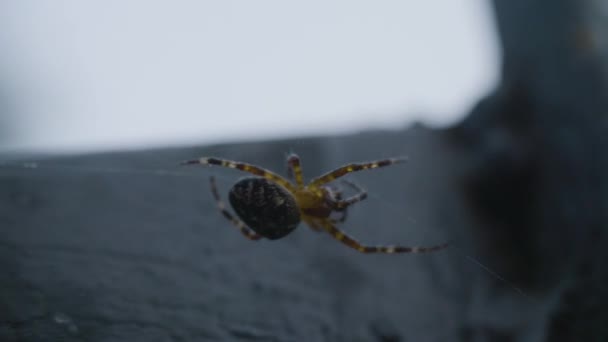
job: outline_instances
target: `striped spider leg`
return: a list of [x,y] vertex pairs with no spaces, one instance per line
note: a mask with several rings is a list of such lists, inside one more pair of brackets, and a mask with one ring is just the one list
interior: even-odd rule
[[[432,246],[414,246],[410,247],[406,246],[372,246],[364,245],[335,226],[335,223],[342,223],[347,217],[345,212],[339,220],[333,220],[329,218],[306,218],[309,225],[320,226],[337,240],[354,249],[362,253],[384,253],[388,254],[399,253],[428,253],[443,249],[447,247],[448,243]],[[308,187],[313,188],[321,186],[345,175],[352,172],[388,166],[406,161],[406,158],[393,158],[365,163],[352,163],[343,166],[314,179],[309,183]],[[338,199],[333,204],[333,211],[345,211],[351,205],[363,200],[367,197],[367,192],[351,182],[343,181],[348,185],[356,190],[356,194],[344,200]]]
[[315,178],[307,185],[310,187],[317,187],[330,182],[345,175],[349,173],[355,172],[363,170],[379,168],[388,166],[407,161],[408,158],[402,157],[400,158],[392,158],[381,160],[363,163],[353,163],[345,165],[329,172],[321,176]]
[[290,153],[287,158],[287,173],[289,178],[291,179],[295,178],[295,181],[298,188],[304,188],[303,175],[299,156],[293,153]]
[[340,219],[340,222],[344,222],[346,214],[346,209],[351,205],[361,201],[367,198],[367,191],[363,189],[356,184],[350,181],[346,180],[340,181],[350,187],[356,191],[355,195],[342,200],[341,192],[337,193],[340,195],[336,199],[335,206],[334,210],[339,211],[344,211],[344,217]]
[[300,221],[300,214],[297,200],[294,196],[294,192],[298,189],[292,183],[280,176],[270,171],[251,164],[210,157],[203,157],[198,159],[185,161],[180,164],[185,165],[215,165],[239,170],[253,174],[258,177],[245,177],[236,182],[229,191],[229,202],[240,220],[236,219],[226,208],[220,199],[214,179],[211,180],[212,192],[222,214],[241,230],[246,237],[256,240],[260,238],[256,235],[273,240],[281,238],[293,231],[298,225]]
[[437,251],[448,247],[448,243],[444,243],[439,245],[422,247],[418,246],[413,246],[409,247],[405,246],[371,246],[362,244],[338,228],[328,219],[319,219],[316,224],[321,225],[332,237],[346,245],[362,253],[383,253],[387,254],[400,253],[427,253]]
[[211,175],[210,180],[211,191],[213,196],[216,201],[217,207],[223,216],[234,224],[241,232],[245,237],[251,240],[259,240],[262,236],[256,233],[252,230],[243,222],[235,217],[230,213],[221,199],[216,185],[215,178]]
[[294,191],[295,189],[294,185],[286,179],[273,172],[263,168],[247,163],[239,162],[225,159],[210,157],[204,157],[197,159],[184,161],[179,164],[184,165],[193,165],[197,164],[204,165],[215,165],[229,168],[236,169],[256,175],[278,184],[290,191]]

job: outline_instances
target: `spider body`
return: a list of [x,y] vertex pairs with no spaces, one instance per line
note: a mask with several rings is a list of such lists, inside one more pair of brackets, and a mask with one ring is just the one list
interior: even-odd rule
[[314,192],[307,189],[303,189],[295,191],[295,196],[299,204],[299,209],[303,214],[311,217],[324,218],[328,218],[333,210],[332,205],[335,201],[332,193],[324,187],[320,187],[319,191]]
[[[367,192],[350,182],[344,182],[358,193],[344,199],[340,190],[332,187],[327,184],[349,173],[393,165],[406,159],[395,158],[363,163],[353,163],[345,165],[311,180],[308,184],[304,184],[299,156],[292,154],[287,158],[288,175],[294,182],[284,178],[273,172],[251,164],[210,157],[186,161],[181,164],[189,165],[196,164],[221,166],[240,170],[256,176],[243,178],[232,187],[229,193],[229,200],[238,217],[234,217],[226,207],[221,199],[213,177],[210,178],[211,191],[221,213],[239,229],[245,237],[254,240],[265,238],[272,240],[279,239],[291,233],[302,220],[312,229],[318,231],[325,231],[342,243],[362,253],[422,253],[436,251],[447,247],[447,243],[426,247],[386,246],[371,246],[362,244],[335,226],[345,221],[348,207],[367,198]],[[341,218],[333,218],[331,213],[341,213]]]
[[294,197],[290,192],[283,187],[273,182],[261,177],[247,177],[238,181],[231,189],[229,193],[229,201],[239,218],[244,222],[256,233],[264,237],[272,240],[282,238],[294,230],[298,225],[300,221],[300,213]]

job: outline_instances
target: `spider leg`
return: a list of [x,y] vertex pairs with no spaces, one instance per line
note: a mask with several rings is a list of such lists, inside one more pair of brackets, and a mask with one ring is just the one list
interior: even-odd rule
[[246,163],[211,157],[204,157],[197,159],[184,161],[179,164],[184,165],[191,165],[195,164],[208,165],[214,165],[236,169],[259,176],[274,182],[284,187],[290,191],[294,191],[295,187],[286,179],[270,171],[254,165]]
[[[342,223],[346,220],[347,216],[347,208],[346,207],[342,208],[336,208],[331,210],[342,213],[340,217],[336,219],[331,219],[332,224],[333,223]],[[330,188],[334,195],[335,203],[342,201],[342,191],[334,187],[330,187]]]
[[323,231],[323,227],[322,227],[313,221],[312,220],[308,220],[310,221],[307,221],[309,228],[317,232],[321,232]]
[[234,224],[241,232],[245,237],[251,240],[259,240],[262,236],[256,233],[245,225],[245,223],[233,216],[226,208],[225,204],[221,199],[215,182],[215,178],[212,176],[210,179],[211,190],[214,198],[216,200],[217,206],[222,215]]
[[353,204],[363,200],[367,198],[367,192],[363,189],[354,183],[346,180],[342,180],[342,184],[343,183],[349,186],[358,192],[354,195],[342,201],[342,192],[338,191],[335,194],[335,198],[336,200],[333,204],[333,210],[342,214],[339,218],[330,220],[333,223],[344,223],[347,217],[348,207]]
[[406,161],[408,158],[391,158],[389,159],[381,160],[363,163],[353,163],[345,165],[329,172],[323,175],[313,179],[309,184],[309,186],[314,187],[322,185],[332,181],[345,175],[349,173],[358,171],[383,167]]
[[[344,210],[345,211],[347,207],[353,204],[363,200],[367,198],[367,191],[366,191],[354,183],[346,180],[342,180],[343,183],[346,184],[358,192],[356,194],[342,201],[341,198],[338,198],[338,201],[335,202],[335,210],[340,211]],[[346,212],[341,219],[340,222],[344,222],[346,214]]]
[[287,169],[288,177],[291,178],[295,176],[296,183],[299,188],[303,188],[304,186],[302,170],[299,156],[293,153],[290,153],[287,158]]
[[449,245],[446,243],[440,245],[424,247],[415,246],[411,247],[401,246],[370,246],[362,244],[336,227],[328,220],[320,220],[319,222],[326,231],[332,235],[335,239],[356,250],[362,253],[384,253],[388,254],[397,253],[424,253],[437,251],[445,248]]
[[341,209],[337,211],[341,213],[341,215],[340,217],[335,219],[331,219],[331,222],[335,224],[338,223],[343,223],[346,221],[347,217],[347,212],[348,212],[347,208],[343,208],[345,209]]

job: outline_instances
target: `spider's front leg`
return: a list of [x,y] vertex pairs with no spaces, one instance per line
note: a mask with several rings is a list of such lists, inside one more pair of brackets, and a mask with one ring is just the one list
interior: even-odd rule
[[293,184],[284,178],[273,172],[252,164],[234,161],[225,159],[210,157],[202,157],[198,159],[184,161],[179,164],[184,165],[194,165],[198,164],[203,165],[213,165],[236,169],[253,174],[274,182],[291,191],[295,191]]
[[407,161],[407,158],[403,157],[398,158],[393,158],[382,160],[375,161],[364,163],[354,163],[348,164],[327,173],[323,175],[312,180],[308,185],[312,187],[316,187],[328,183],[349,173],[363,170],[372,169],[388,166],[399,163]]
[[363,189],[354,183],[346,180],[342,180],[342,183],[347,185],[356,191],[356,194],[347,198],[343,200],[342,197],[342,191],[338,190],[334,190],[332,187],[333,198],[331,202],[331,206],[333,211],[341,213],[340,217],[336,219],[332,219],[332,223],[342,223],[346,220],[348,211],[348,207],[353,204],[363,200],[367,198],[367,192]]
[[346,210],[349,206],[353,204],[361,201],[367,198],[367,191],[363,189],[354,183],[346,180],[342,180],[342,183],[346,184],[356,191],[356,194],[343,200],[340,198],[334,203],[336,210]]

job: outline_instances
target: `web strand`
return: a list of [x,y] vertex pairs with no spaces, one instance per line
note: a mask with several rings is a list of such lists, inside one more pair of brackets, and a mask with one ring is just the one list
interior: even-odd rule
[[[140,175],[146,175],[162,177],[195,178],[199,179],[208,177],[211,170],[210,168],[203,168],[204,172],[189,172],[164,169],[144,169],[124,168],[102,167],[94,167],[65,164],[50,163],[38,161],[22,161],[18,162],[0,162],[0,170],[5,169],[17,169],[33,171],[43,171],[48,170],[78,172],[87,172],[111,174]],[[464,258],[469,262],[477,266],[490,276],[504,284],[520,295],[531,301],[536,301],[536,299],[525,292],[507,279],[503,277],[464,251],[457,245],[450,241],[449,249],[455,250]],[[370,193],[369,197],[381,202],[392,211],[401,215],[403,211],[393,203],[374,193]],[[233,181],[235,176],[221,175],[215,174],[216,177],[227,181]],[[407,220],[409,223],[416,224],[416,219],[408,215]]]
[[[163,177],[167,177],[204,178],[209,174],[193,171],[188,172],[163,169],[146,169],[124,168],[102,167],[94,167],[52,163],[32,161],[23,161],[21,162],[0,162],[0,170],[5,169],[18,169],[32,171],[65,171],[91,173],[117,174],[134,175],[146,175]],[[219,178],[229,179],[229,176],[220,176]],[[210,170],[202,167],[208,171]]]
[[[511,289],[528,300],[533,302],[537,302],[537,299],[528,294],[519,287],[487,266],[477,259],[467,253],[450,239],[448,250],[453,250],[466,260],[482,270],[493,278],[504,284]],[[402,215],[403,210],[391,202],[374,193],[370,193],[369,197],[373,198],[381,202],[393,211]],[[417,220],[408,215],[407,220],[416,225]]]

